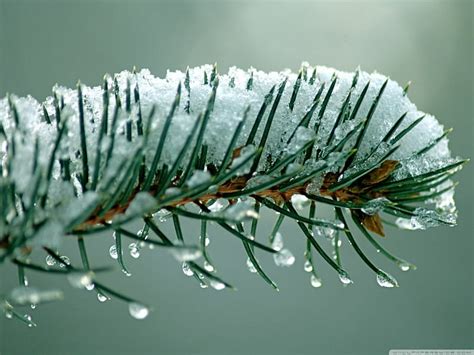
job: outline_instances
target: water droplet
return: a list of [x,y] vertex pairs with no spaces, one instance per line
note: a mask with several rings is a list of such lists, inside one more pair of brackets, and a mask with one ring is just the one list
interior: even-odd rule
[[250,259],[251,258],[247,258],[246,264],[248,269],[251,273],[256,273],[257,271],[257,270],[254,265]]
[[311,272],[313,271],[313,267],[310,261],[308,260],[307,259],[304,263],[304,271],[307,272]]
[[215,280],[211,280],[210,283],[211,287],[218,291],[221,290],[225,289],[225,284],[219,281]]
[[398,260],[397,265],[402,271],[406,272],[410,270],[415,270],[416,268],[416,266],[406,261],[399,261]]
[[340,271],[339,276],[340,281],[345,285],[348,285],[353,283],[352,279],[349,276],[344,270]]
[[386,273],[382,271],[378,273],[376,277],[377,283],[382,287],[390,288],[397,287],[399,286],[397,281],[394,277],[389,274]]
[[284,243],[282,235],[280,232],[277,232],[274,237],[272,244],[272,248],[275,250],[279,251],[283,249]]
[[137,237],[142,238],[140,239],[146,240],[148,238],[149,234],[147,229],[143,228],[137,231]]
[[172,248],[169,250],[170,252],[176,260],[181,262],[186,261],[192,261],[197,259],[201,257],[202,256],[202,252],[199,248],[195,247],[180,246],[178,247]]
[[33,303],[31,305],[30,303],[30,308],[34,310],[35,308],[36,310],[37,305]]
[[72,272],[67,275],[67,278],[72,287],[79,288],[85,288],[88,290],[90,290],[94,288],[93,280],[93,276],[92,272]]
[[231,221],[240,222],[247,219],[255,219],[259,218],[259,214],[255,211],[253,207],[248,204],[244,202],[239,202],[226,208],[223,212],[223,217]]
[[332,240],[334,237],[336,233],[336,230],[332,228],[323,226],[314,226],[313,229],[313,235],[317,236],[324,237],[329,240]]
[[47,265],[50,266],[54,266],[56,264],[56,260],[50,255],[47,255],[45,259]]
[[145,306],[142,304],[134,302],[130,302],[132,303],[129,303],[129,312],[132,317],[140,320],[146,318],[149,314],[149,309]]
[[[341,247],[342,245],[342,241],[343,240],[339,239],[337,241],[337,247]],[[331,241],[332,246],[336,246],[336,241],[337,240],[333,239]]]
[[377,213],[387,205],[391,203],[391,201],[384,197],[382,197],[371,200],[364,204],[364,207],[360,210],[364,213],[368,215],[374,215]]
[[129,271],[125,269],[121,269],[121,270],[125,275],[125,276],[129,277],[132,276],[131,272],[129,272]]
[[183,262],[182,266],[182,270],[185,275],[188,276],[193,276],[194,274],[193,270],[190,267],[188,263],[184,262]]
[[407,264],[405,263],[401,263],[398,265],[401,270],[407,272],[405,271],[409,271],[410,270],[410,266]]
[[130,243],[129,246],[129,251],[131,256],[136,259],[140,257],[140,251],[139,246],[135,243]]
[[23,282],[24,286],[28,287],[27,286],[29,285],[29,281],[27,277],[24,277]]
[[321,279],[317,278],[315,275],[311,275],[310,282],[311,282],[311,286],[315,288],[318,288],[322,286],[322,282]]
[[9,310],[5,311],[5,317],[9,319],[12,319],[13,315],[14,314],[10,311]]
[[295,209],[300,210],[302,210],[310,204],[310,200],[305,196],[300,194],[293,194],[291,198],[291,202]]
[[102,303],[107,301],[108,300],[110,299],[105,295],[101,293],[97,293],[97,297],[98,301]]
[[163,223],[167,221],[172,216],[171,212],[165,209],[162,209],[157,212],[153,214],[153,217],[157,217],[160,223]]
[[204,269],[209,272],[213,272],[215,270],[214,266],[207,261],[204,261]]
[[116,245],[112,245],[109,249],[109,254],[112,259],[118,259],[118,253],[116,247]]
[[287,249],[282,249],[277,253],[273,254],[274,261],[277,266],[286,267],[292,266],[295,262],[295,258],[293,254]]
[[59,263],[59,265],[62,269],[63,268],[66,266],[63,264],[70,265],[70,259],[66,256],[60,256],[60,259],[65,263]]
[[213,204],[208,207],[211,212],[218,212],[228,205],[228,200],[220,198],[213,203]]
[[[210,242],[210,240],[208,236],[206,234],[204,242],[205,247],[209,246]],[[201,242],[203,237],[200,234],[199,239]]]
[[208,285],[203,281],[200,282],[200,287],[203,289],[208,288]]

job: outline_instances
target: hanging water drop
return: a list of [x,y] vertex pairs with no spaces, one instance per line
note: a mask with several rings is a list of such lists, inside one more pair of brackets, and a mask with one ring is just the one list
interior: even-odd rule
[[304,263],[304,271],[307,272],[311,272],[313,271],[313,267],[311,262],[308,260],[307,259]]
[[215,269],[213,265],[207,261],[204,261],[204,269],[209,272],[213,272]]
[[132,303],[129,303],[129,312],[130,314],[133,318],[141,320],[146,318],[149,314],[149,309],[145,306],[142,304],[134,302],[130,302]]
[[401,263],[398,265],[401,270],[405,272],[410,270],[410,266],[408,264],[404,263]]
[[102,303],[107,301],[109,298],[105,295],[101,293],[97,293],[97,297],[98,301]]
[[185,275],[188,276],[193,276],[194,274],[193,270],[190,267],[188,263],[184,262],[183,262],[182,266],[182,270]]
[[277,266],[284,267],[288,267],[293,265],[296,259],[295,258],[293,254],[287,249],[282,249],[277,253],[273,254],[274,261]]
[[381,272],[378,273],[376,277],[377,283],[382,287],[390,288],[397,287],[399,286],[397,280],[392,276],[391,275],[381,271]]
[[402,271],[406,272],[410,270],[416,270],[416,266],[406,261],[399,261],[398,260],[397,265]]
[[349,276],[346,271],[341,270],[339,274],[339,278],[341,282],[345,285],[348,285],[353,283],[352,279]]
[[204,289],[208,288],[208,285],[203,281],[201,281],[200,284],[200,288]]
[[211,280],[210,283],[211,287],[219,291],[225,289],[225,284],[219,281],[215,280]]
[[109,254],[111,258],[116,260],[117,258],[118,260],[118,253],[116,247],[116,245],[112,245],[109,249]]
[[135,243],[130,243],[129,246],[129,251],[131,256],[136,259],[140,257],[140,251],[139,246]]
[[36,309],[37,305],[33,303],[31,305],[30,303],[30,307],[32,310]]
[[315,288],[318,288],[322,286],[322,282],[321,279],[317,278],[315,275],[311,275],[310,280],[311,286]]

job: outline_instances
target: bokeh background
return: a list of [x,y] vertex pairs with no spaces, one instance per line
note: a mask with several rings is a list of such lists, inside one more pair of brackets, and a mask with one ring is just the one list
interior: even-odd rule
[[[64,289],[66,298],[62,302],[40,306],[31,313],[39,326],[32,330],[17,322],[0,319],[0,354],[22,354],[293,354],[388,354],[390,348],[474,348],[473,168],[471,163],[457,176],[461,183],[456,193],[459,212],[459,227],[407,232],[391,229],[383,243],[396,254],[416,263],[418,270],[404,274],[380,256],[362,239],[361,245],[377,264],[397,277],[401,285],[399,289],[383,289],[376,284],[374,275],[349,248],[343,249],[342,259],[356,283],[343,288],[334,272],[320,261],[320,272],[325,284],[320,290],[311,288],[308,275],[302,271],[303,237],[295,224],[285,224],[282,231],[297,260],[291,269],[277,269],[269,256],[260,255],[261,262],[282,289],[278,294],[247,269],[242,245],[218,229],[210,229],[210,251],[220,273],[239,288],[238,292],[201,290],[195,281],[184,276],[178,264],[166,253],[146,250],[140,259],[125,258],[134,276],[129,279],[119,271],[104,275],[103,279],[114,287],[153,305],[155,311],[143,322],[129,317],[125,304],[115,300],[101,305],[93,293],[71,289],[67,281],[59,277],[29,273],[30,283],[40,288],[53,287]],[[302,60],[350,71],[359,65],[366,71],[377,70],[402,83],[413,81],[409,96],[421,109],[434,114],[447,126],[456,128],[451,136],[451,149],[463,157],[473,157],[473,1],[468,1],[256,1],[116,1],[0,0],[0,97],[9,92],[44,99],[55,83],[73,86],[79,78],[86,84],[99,84],[103,75],[126,69],[147,67],[158,76],[167,71],[216,61],[221,72],[230,66],[255,67],[264,70],[298,69]],[[87,239],[93,265],[114,264],[107,251],[112,242],[110,234]],[[0,289],[5,292],[17,285],[16,270],[7,264],[0,267]],[[62,251],[78,262],[80,257],[72,240],[65,243]],[[260,228],[262,237],[269,232],[275,216],[265,213]],[[197,224],[184,225],[188,241],[197,237]]]

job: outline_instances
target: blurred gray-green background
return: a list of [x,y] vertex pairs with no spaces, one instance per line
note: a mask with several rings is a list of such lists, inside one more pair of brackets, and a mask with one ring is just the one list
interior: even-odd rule
[[[397,277],[401,285],[399,289],[383,289],[376,284],[374,275],[349,248],[344,248],[342,257],[355,282],[351,287],[342,287],[334,272],[319,261],[324,287],[317,289],[310,288],[308,275],[302,271],[303,237],[295,224],[284,224],[283,231],[288,245],[297,256],[297,263],[291,269],[276,269],[270,257],[260,254],[260,260],[282,290],[275,293],[254,274],[248,272],[241,244],[218,229],[210,229],[210,251],[221,275],[238,287],[238,292],[201,290],[195,281],[184,276],[179,266],[169,255],[159,251],[145,251],[139,260],[126,259],[134,277],[128,278],[119,271],[103,276],[109,284],[154,306],[154,312],[143,322],[129,317],[125,304],[115,301],[100,304],[93,293],[71,289],[65,279],[34,273],[27,274],[32,284],[40,288],[55,287],[64,289],[66,297],[62,302],[41,306],[30,312],[39,326],[32,330],[15,321],[0,319],[0,351],[1,355],[24,354],[292,354],[387,354],[392,348],[474,348],[473,171],[472,162],[457,176],[461,183],[456,194],[459,211],[459,227],[441,228],[418,232],[406,232],[390,229],[384,245],[395,253],[417,264],[418,271],[403,273],[376,253],[363,239],[361,245],[378,265]],[[467,1],[218,1],[112,1],[0,0],[0,97],[9,92],[44,99],[55,83],[73,86],[79,78],[86,84],[99,84],[104,73],[111,73],[136,66],[163,76],[165,70],[216,62],[222,72],[230,66],[255,67],[263,70],[298,69],[302,60],[351,71],[359,65],[366,71],[377,70],[402,83],[413,80],[409,95],[420,109],[434,114],[448,127],[456,128],[450,137],[453,153],[466,157],[473,157],[473,1]],[[110,234],[87,239],[93,265],[114,264],[107,251],[112,242]],[[0,288],[5,292],[17,284],[16,270],[7,264],[0,267]],[[260,227],[262,238],[268,233],[275,217],[266,213]],[[78,263],[79,258],[74,241],[68,241],[62,250]],[[197,238],[197,224],[184,225],[187,239]]]

